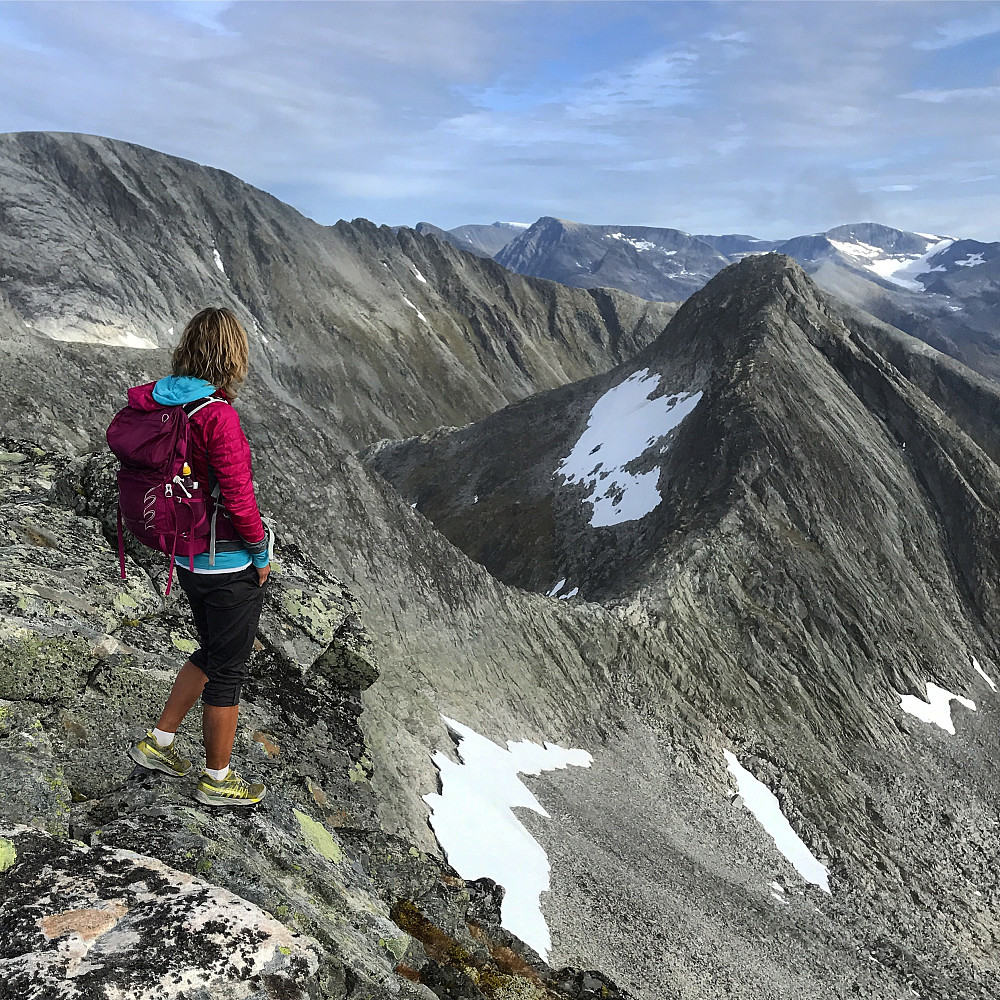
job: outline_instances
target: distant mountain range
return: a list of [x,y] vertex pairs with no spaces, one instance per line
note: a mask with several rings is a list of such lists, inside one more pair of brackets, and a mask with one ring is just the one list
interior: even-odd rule
[[993,377],[1000,377],[1000,242],[989,243],[938,234],[908,232],[871,222],[839,226],[828,231],[775,242],[741,234],[693,235],[671,228],[583,224],[545,216],[532,224],[495,223],[491,226],[464,226],[445,231],[421,222],[417,232],[433,235],[480,256],[489,255],[512,271],[582,288],[614,287],[653,301],[684,300],[727,265],[753,254],[776,252],[792,257],[826,290]]

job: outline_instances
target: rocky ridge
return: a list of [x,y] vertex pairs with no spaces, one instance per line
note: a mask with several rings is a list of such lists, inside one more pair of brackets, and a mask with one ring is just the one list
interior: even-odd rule
[[[117,580],[116,555],[106,539],[113,527],[113,472],[107,460],[72,460],[8,439],[0,458],[5,475],[0,490],[0,785],[5,789],[0,814],[0,993],[25,999],[135,996],[284,998],[481,996],[584,997],[595,974],[550,969],[499,925],[500,890],[488,881],[466,883],[438,860],[381,831],[375,816],[371,753],[359,723],[362,694],[379,674],[353,595],[291,545],[283,545],[265,603],[251,682],[244,698],[237,754],[269,783],[270,796],[253,812],[203,810],[191,800],[192,782],[122,765],[122,750],[148,726],[150,711],[165,698],[178,663],[197,644],[188,616],[163,600],[158,588],[162,559],[131,542],[126,581]],[[189,716],[177,739],[197,753],[197,720]],[[603,979],[608,995],[618,995],[613,983]]]
[[275,395],[309,396],[348,446],[467,421],[525,395],[606,369],[658,335],[674,310],[611,291],[592,294],[516,276],[444,244],[360,220],[324,227],[229,174],[129,144],[90,136],[14,132],[0,136],[0,275],[4,309],[28,327],[28,345],[43,337],[63,343],[98,343],[136,348],[172,346],[184,320],[208,300],[229,306],[244,318],[252,339],[258,375]]
[[420,235],[433,235],[452,244],[458,248],[482,257],[494,257],[512,240],[527,228],[526,224],[495,222],[489,225],[464,225],[451,230],[445,230],[432,224],[421,222],[414,228]]

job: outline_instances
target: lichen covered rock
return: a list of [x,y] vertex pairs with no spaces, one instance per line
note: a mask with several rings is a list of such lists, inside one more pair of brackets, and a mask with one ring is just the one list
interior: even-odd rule
[[62,842],[34,830],[0,830],[2,856],[17,855],[0,874],[0,973],[12,995],[31,1000],[58,995],[64,1000],[120,1000],[125,997],[146,1000],[168,996],[184,1000],[209,997],[236,1000],[279,997],[297,1000],[321,996],[317,976],[321,947],[309,936],[292,931],[259,908],[228,891],[148,857],[128,851]]

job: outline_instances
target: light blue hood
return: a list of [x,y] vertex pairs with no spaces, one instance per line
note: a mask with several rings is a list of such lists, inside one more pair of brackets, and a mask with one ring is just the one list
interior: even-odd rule
[[215,393],[215,387],[206,380],[192,376],[168,376],[157,381],[154,386],[152,392],[153,399],[159,404],[172,406],[185,404]]

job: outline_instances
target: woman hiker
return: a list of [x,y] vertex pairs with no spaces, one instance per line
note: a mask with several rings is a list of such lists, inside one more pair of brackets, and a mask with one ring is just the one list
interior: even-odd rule
[[238,720],[240,694],[254,642],[270,567],[269,534],[260,517],[252,482],[250,449],[235,408],[230,403],[248,372],[248,335],[232,311],[224,308],[206,308],[191,318],[172,357],[172,375],[130,391],[130,405],[144,410],[178,406],[214,396],[213,404],[189,409],[191,479],[221,490],[214,559],[208,550],[193,556],[193,572],[188,556],[175,555],[175,571],[191,606],[201,646],[180,669],[156,726],[129,751],[139,765],[181,777],[188,773],[192,763],[179,755],[175,740],[176,729],[200,696],[203,704],[203,733],[206,763],[193,796],[205,805],[253,805],[265,798],[265,785],[245,781],[229,766]]

